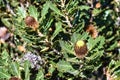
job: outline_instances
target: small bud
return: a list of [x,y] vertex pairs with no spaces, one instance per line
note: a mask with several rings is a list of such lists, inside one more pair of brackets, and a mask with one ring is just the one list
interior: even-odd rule
[[80,40],[76,42],[74,47],[75,53],[75,55],[79,58],[84,58],[87,54],[88,51],[86,43],[82,40]]
[[35,31],[39,26],[39,23],[38,22],[35,18],[31,16],[27,16],[25,19],[25,24],[30,27]]

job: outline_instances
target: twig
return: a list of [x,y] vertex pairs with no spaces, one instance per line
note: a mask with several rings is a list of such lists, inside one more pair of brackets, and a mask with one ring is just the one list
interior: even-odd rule
[[8,10],[12,15],[16,16],[16,15],[12,9],[11,8],[9,4],[8,2],[6,6]]
[[71,24],[69,19],[67,15],[65,16],[66,22],[70,28],[71,26],[72,28],[72,24]]
[[88,0],[88,4],[89,3],[91,7],[90,14],[90,21],[88,22],[93,22],[93,19],[94,15],[92,13],[94,7],[93,4],[93,0]]
[[[67,20],[65,22],[69,25],[67,26],[72,27],[72,24],[70,22],[67,11],[65,10],[64,9],[65,14],[64,18]],[[61,0],[61,7],[64,8],[65,6],[65,1],[67,0]]]
[[65,5],[65,0],[61,0],[61,7],[64,7]]

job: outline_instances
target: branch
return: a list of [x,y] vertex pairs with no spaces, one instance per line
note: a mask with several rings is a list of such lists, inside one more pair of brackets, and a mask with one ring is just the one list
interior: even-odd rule
[[[67,11],[64,9],[65,14],[64,18],[67,20],[65,22],[67,23],[69,27],[72,27],[72,24],[70,22]],[[61,8],[64,8],[65,6],[65,1],[67,0],[61,0]]]

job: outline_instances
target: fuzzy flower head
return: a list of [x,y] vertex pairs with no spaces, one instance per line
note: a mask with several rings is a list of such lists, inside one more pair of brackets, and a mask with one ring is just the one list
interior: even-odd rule
[[35,68],[37,70],[41,67],[39,66],[43,64],[43,61],[40,56],[38,56],[30,52],[26,53],[22,58],[21,61],[22,63],[26,61],[27,60],[30,62],[31,66],[31,68]]

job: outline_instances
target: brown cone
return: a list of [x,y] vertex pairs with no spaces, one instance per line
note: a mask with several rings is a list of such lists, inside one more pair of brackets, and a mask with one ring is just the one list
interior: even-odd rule
[[27,16],[25,19],[25,21],[26,25],[30,27],[34,30],[36,30],[39,26],[39,24],[34,17],[30,16]]

